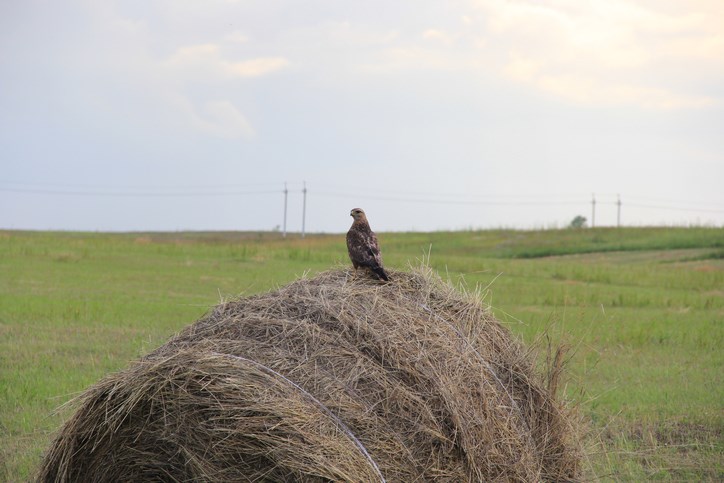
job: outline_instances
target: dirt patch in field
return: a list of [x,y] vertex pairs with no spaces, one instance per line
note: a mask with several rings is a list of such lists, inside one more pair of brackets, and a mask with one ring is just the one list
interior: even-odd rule
[[680,422],[672,422],[658,425],[634,423],[624,428],[608,428],[603,434],[604,439],[611,441],[622,438],[650,446],[680,446],[684,449],[699,445],[724,445],[724,428],[717,426],[710,426],[696,423]]
[[706,265],[702,265],[693,267],[694,272],[695,271],[704,272],[714,272],[723,270],[719,267],[707,264]]

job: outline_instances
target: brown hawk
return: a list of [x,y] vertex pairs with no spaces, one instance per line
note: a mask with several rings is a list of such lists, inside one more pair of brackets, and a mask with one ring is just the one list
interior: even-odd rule
[[349,256],[356,271],[358,267],[363,267],[368,269],[377,276],[381,280],[389,281],[389,278],[383,267],[381,255],[376,235],[371,229],[369,223],[363,210],[359,208],[353,208],[350,213],[354,220],[352,225],[347,234],[346,238]]

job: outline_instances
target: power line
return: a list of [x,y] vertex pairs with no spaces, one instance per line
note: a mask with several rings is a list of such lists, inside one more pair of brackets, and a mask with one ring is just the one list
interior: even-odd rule
[[[128,185],[106,184],[92,183],[94,184],[82,183],[66,183],[35,181],[26,182],[24,181],[0,180],[0,185],[16,185],[22,187],[44,187],[67,188],[95,188],[93,189],[105,188],[119,190],[163,190],[168,189],[175,190],[186,189],[197,190],[220,189],[257,187],[282,186],[280,182],[246,183],[206,184],[200,185],[196,184],[190,185],[160,185],[156,184],[140,185]],[[301,185],[301,182],[295,184]]]
[[[561,194],[543,193],[517,193],[513,194],[487,193],[436,192],[424,191],[402,191],[398,190],[392,191],[387,190],[369,189],[370,187],[349,185],[345,184],[345,186],[358,192],[362,191],[367,193],[363,196],[374,195],[393,196],[397,197],[402,196],[413,196],[465,198],[480,198],[485,199],[492,198],[533,199],[548,198],[572,198],[579,199],[584,198],[588,195],[584,193],[565,193]],[[333,191],[339,187],[322,184],[316,186]]]
[[636,200],[647,202],[656,202],[669,203],[691,205],[701,205],[712,206],[712,205],[724,207],[724,203],[718,202],[695,200],[666,199],[663,198],[640,196],[633,195],[626,198]]
[[539,205],[580,205],[582,201],[486,201],[464,200],[450,200],[427,198],[411,198],[391,196],[372,196],[364,194],[354,193],[346,193],[319,191],[315,191],[316,196],[322,196],[340,198],[352,198],[381,201],[393,201],[419,203],[424,203],[454,205],[505,205],[514,206],[518,205],[522,206]]
[[[287,183],[255,183],[197,186],[189,185],[185,191],[182,186],[166,187],[176,191],[162,191],[150,190],[151,186],[146,186],[143,191],[130,191],[139,187],[123,187],[117,186],[108,191],[99,189],[98,185],[93,185],[94,190],[64,189],[51,189],[35,187],[15,187],[2,185],[12,184],[30,186],[89,186],[71,184],[31,183],[0,181],[0,192],[68,196],[99,197],[144,197],[161,198],[184,197],[192,198],[230,196],[248,196],[277,194],[284,193],[284,234],[287,227],[287,203],[289,191],[288,184],[300,186],[303,197],[302,224],[302,233],[306,232],[306,201],[308,190],[306,181]],[[331,190],[314,191],[315,196],[322,197],[442,205],[499,206],[582,206],[586,204],[585,195],[567,194],[481,194],[404,191],[367,190],[358,187],[356,192],[342,192]],[[724,213],[724,209],[719,209],[720,204],[636,196],[626,196],[628,207],[645,209],[708,213]],[[617,205],[617,225],[620,226],[622,204],[620,194],[613,201],[603,201],[595,193],[587,202],[591,204],[592,226],[596,224],[596,205]],[[261,189],[213,190],[214,186],[228,188],[279,186],[279,189]],[[657,200],[662,203],[635,203],[636,200]],[[206,191],[197,191],[202,188]]]
[[100,191],[79,191],[57,190],[27,189],[20,189],[0,187],[0,191],[20,193],[37,194],[49,194],[65,196],[92,196],[115,197],[204,197],[236,195],[278,194],[280,190],[237,191],[221,191],[199,192],[122,192]]
[[[211,196],[279,193],[288,189],[289,185],[300,187],[303,194],[305,187],[304,181],[280,183],[276,182],[199,185],[111,185],[18,181],[0,180],[0,191],[23,193],[52,194],[82,196]],[[331,190],[314,192],[323,196],[351,197],[387,201],[404,201],[438,203],[491,204],[519,204],[523,205],[534,204],[578,204],[587,196],[581,193],[554,194],[550,193],[517,193],[513,194],[499,193],[472,193],[450,192],[370,190],[366,187],[352,186],[356,193],[342,193],[334,191],[334,187],[322,184],[317,186],[331,188]],[[627,199],[637,201],[652,201],[658,205],[645,203],[637,205],[641,207],[673,208],[683,210],[690,206],[707,206],[701,211],[710,211],[712,206],[724,207],[724,203],[707,201],[685,200],[632,195],[627,195]],[[597,193],[596,203],[618,205],[621,194],[605,194]],[[246,190],[240,188],[278,186],[280,190]],[[43,187],[95,188],[90,190],[73,189],[69,190],[41,188]],[[609,201],[600,200],[602,196],[615,197]],[[657,203],[665,203],[676,206],[662,206]],[[101,191],[100,188],[107,188],[112,191]]]
[[[459,200],[439,199],[427,197],[383,196],[379,196],[357,193],[345,193],[325,191],[315,191],[316,196],[322,196],[340,198],[352,198],[379,201],[387,201],[449,205],[479,205],[502,206],[552,206],[583,205],[587,202],[582,197],[574,201],[566,200],[552,201],[539,199],[527,201],[523,200],[508,201],[504,200]],[[667,209],[680,211],[724,213],[724,210],[705,208],[692,208],[680,206],[627,203],[627,206],[654,209]],[[591,203],[592,226],[595,226],[596,205],[615,205],[617,209],[617,219],[620,224],[622,202],[620,195],[615,195],[616,199],[612,201],[602,201],[594,194],[587,203]]]
[[630,206],[640,208],[668,210],[696,212],[724,213],[724,210],[719,210],[700,208],[691,208],[670,206],[654,205],[641,204],[627,203],[627,206]]

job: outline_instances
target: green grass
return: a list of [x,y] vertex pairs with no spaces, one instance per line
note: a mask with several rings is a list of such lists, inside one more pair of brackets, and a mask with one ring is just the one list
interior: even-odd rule
[[[546,332],[553,342],[571,345],[567,396],[579,403],[591,432],[591,470],[604,480],[629,481],[651,480],[724,480],[724,228],[635,228],[613,229],[526,231],[493,230],[446,233],[382,233],[380,238],[387,266],[403,269],[425,258],[442,276],[469,287],[488,287],[483,298],[514,332],[530,343]],[[68,414],[56,408],[103,376],[161,344],[176,331],[196,320],[222,298],[265,291],[286,283],[307,272],[312,274],[348,262],[343,235],[318,235],[284,240],[272,233],[160,233],[124,234],[19,232],[0,232],[0,480],[21,481],[31,476],[52,434]]]

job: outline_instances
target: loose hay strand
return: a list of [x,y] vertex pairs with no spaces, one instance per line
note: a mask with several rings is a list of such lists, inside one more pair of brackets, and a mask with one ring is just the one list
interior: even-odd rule
[[475,298],[461,293],[425,268],[406,272],[391,272],[392,282],[384,284],[337,269],[297,281],[267,293],[224,302],[139,361],[95,384],[73,403],[78,408],[60,430],[39,468],[38,481],[276,481],[392,481],[570,481],[579,479],[582,454],[576,419],[554,393],[561,362],[556,358],[550,379],[536,372],[533,355]]
[[335,422],[340,429],[344,432],[357,447],[364,456],[370,463],[379,477],[380,481],[387,483],[377,464],[369,454],[367,450],[361,442],[340,418],[334,414],[331,410],[306,390],[288,378],[274,370],[258,362],[251,359],[231,354],[222,354],[214,352],[213,355],[224,357],[228,357],[251,364],[255,365],[266,372],[281,379],[299,391],[307,397]]

